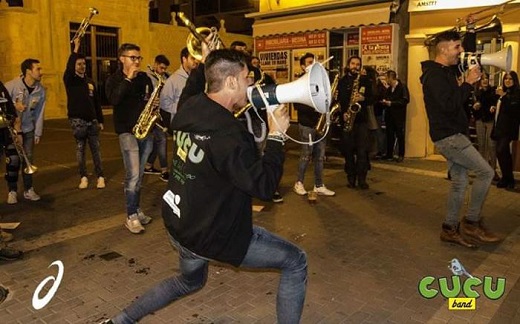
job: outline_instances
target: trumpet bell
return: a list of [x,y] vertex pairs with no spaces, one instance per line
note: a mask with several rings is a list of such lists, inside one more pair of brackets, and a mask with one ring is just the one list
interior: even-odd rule
[[31,164],[32,165],[29,165],[23,170],[25,174],[33,174],[37,172],[38,168],[35,166]]
[[[200,40],[191,33],[188,35],[187,42],[187,48],[190,54],[191,55],[196,59],[200,61],[202,58],[202,45]],[[201,35],[205,38],[209,36],[212,32],[211,28],[205,27],[198,27],[197,29],[196,27],[196,32]]]

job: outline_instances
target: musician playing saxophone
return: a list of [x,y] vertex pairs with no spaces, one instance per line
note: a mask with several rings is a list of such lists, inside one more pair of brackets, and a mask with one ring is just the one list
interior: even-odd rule
[[345,122],[344,118],[340,118],[340,124],[342,128],[340,143],[340,149],[345,160],[345,164],[344,169],[347,175],[347,186],[354,189],[357,185],[361,190],[370,188],[366,181],[369,165],[368,149],[369,145],[368,110],[365,108],[372,103],[372,87],[370,81],[366,76],[360,75],[361,65],[361,58],[358,56],[351,56],[347,61],[347,65],[345,69],[345,74],[340,80],[338,84],[338,97],[341,109],[341,116],[346,116],[347,113],[356,111],[354,120],[349,127],[345,128]]
[[118,135],[121,151],[126,172],[124,186],[127,214],[125,225],[131,232],[137,234],[145,230],[143,226],[150,222],[151,218],[145,215],[140,208],[140,193],[145,163],[152,149],[153,141],[150,134],[142,139],[136,138],[132,131],[141,113],[147,104],[153,89],[152,82],[145,72],[141,72],[140,63],[143,58],[140,54],[140,47],[134,44],[126,43],[121,45],[118,51],[119,69],[107,79],[105,86],[108,100],[113,106],[113,117],[115,131]]

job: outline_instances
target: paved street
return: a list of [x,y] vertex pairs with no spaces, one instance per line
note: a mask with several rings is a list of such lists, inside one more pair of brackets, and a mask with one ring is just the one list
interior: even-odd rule
[[[302,323],[520,323],[520,195],[492,187],[483,213],[490,227],[506,237],[502,244],[472,250],[440,242],[439,235],[449,182],[444,179],[446,172],[444,162],[409,159],[403,163],[375,162],[369,175],[370,190],[364,191],[348,189],[341,159],[329,157],[324,176],[325,184],[338,194],[334,197],[319,197],[316,205],[309,205],[306,199],[292,192],[298,156],[298,145],[288,144],[288,153],[281,188],[285,203],[256,202],[266,207],[254,215],[255,223],[297,243],[307,252],[309,267],[308,287]],[[35,190],[43,197],[39,202],[24,201],[20,187],[18,205],[6,205],[6,185],[0,187],[0,222],[21,222],[11,246],[26,250],[24,260],[10,262],[0,261],[0,284],[11,290],[8,299],[0,305],[0,323],[95,323],[118,312],[153,284],[178,272],[178,254],[168,243],[160,213],[160,201],[165,185],[157,176],[145,175],[141,206],[154,220],[141,235],[132,234],[122,225],[125,218],[123,187],[124,172],[117,139],[113,132],[111,119],[108,115],[107,129],[102,136],[102,154],[107,182],[107,189],[95,190],[95,176],[91,176],[90,189],[79,191],[73,139],[66,120],[47,120],[41,144],[35,148],[35,164],[40,169],[34,177]],[[140,323],[275,323],[276,288],[280,277],[278,272],[241,271],[214,263],[209,270],[209,279],[205,288],[144,319]],[[457,258],[474,277],[506,278],[505,294],[494,301],[484,296],[482,286],[475,288],[482,296],[476,300],[476,310],[448,311],[448,301],[440,295],[430,300],[419,296],[418,283],[424,276],[447,277],[450,284],[452,273],[447,267],[453,258]],[[58,267],[49,265],[58,260],[64,264],[63,278],[52,299],[42,309],[36,310],[32,302],[34,292],[44,279],[58,274]],[[313,186],[312,169],[308,169],[305,181],[307,190]],[[49,281],[39,296],[43,298],[53,284]]]

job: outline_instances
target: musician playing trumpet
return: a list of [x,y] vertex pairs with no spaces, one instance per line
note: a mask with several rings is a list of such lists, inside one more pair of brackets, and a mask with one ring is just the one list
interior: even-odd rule
[[100,189],[105,188],[105,182],[101,159],[100,149],[99,134],[103,127],[104,119],[97,89],[93,81],[86,74],[86,60],[85,56],[79,53],[81,38],[73,39],[74,49],[69,57],[63,79],[67,94],[67,113],[68,117],[76,143],[76,155],[78,163],[78,169],[80,178],[79,189],[84,189],[88,187],[88,181],[85,157],[86,145],[89,145],[97,178],[96,188]]
[[[341,113],[340,124],[343,128],[340,141],[340,148],[345,160],[345,164],[344,169],[347,175],[347,186],[354,189],[357,185],[361,190],[370,188],[366,181],[369,165],[369,159],[368,155],[369,145],[368,113],[367,106],[371,104],[372,98],[372,87],[370,81],[366,76],[360,75],[362,59],[358,56],[351,56],[347,61],[347,66],[345,69],[345,74],[340,80],[338,86],[338,96],[341,108]],[[350,129],[346,130],[347,122],[344,117],[350,111],[358,110]]]
[[146,161],[152,149],[153,142],[151,134],[139,140],[132,131],[138,120],[141,113],[147,104],[153,89],[152,82],[145,72],[141,72],[140,62],[144,59],[140,54],[140,47],[134,44],[123,43],[118,50],[119,69],[106,80],[105,88],[108,100],[114,106],[113,117],[115,131],[118,135],[121,151],[126,172],[124,186],[127,214],[125,225],[131,233],[137,234],[145,231],[143,226],[151,222],[151,217],[146,216],[140,208],[140,190]]

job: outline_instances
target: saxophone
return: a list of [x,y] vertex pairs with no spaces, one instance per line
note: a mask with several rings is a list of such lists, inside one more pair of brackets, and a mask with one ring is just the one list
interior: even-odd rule
[[[315,130],[319,136],[323,136],[326,131],[327,127],[330,123],[330,121],[340,108],[339,102],[337,100],[338,94],[337,85],[338,87],[340,73],[339,72],[336,74],[331,87],[331,91],[333,98],[332,102],[334,103],[330,109],[327,113],[321,115],[315,127]],[[329,122],[326,122],[328,118]]]
[[[158,80],[158,82],[151,95],[146,105],[140,115],[135,126],[133,127],[132,131],[136,138],[140,140],[144,139],[149,133],[160,117],[160,106],[157,102],[161,91],[165,83],[164,78],[152,70],[152,72]],[[166,127],[163,127],[157,124],[157,127],[161,128],[161,130],[166,131]]]
[[361,75],[359,72],[353,82],[351,95],[349,105],[346,112],[343,114],[343,118],[344,124],[343,131],[348,133],[352,131],[355,119],[362,107],[357,101],[356,103],[356,98],[359,92],[360,79]]

